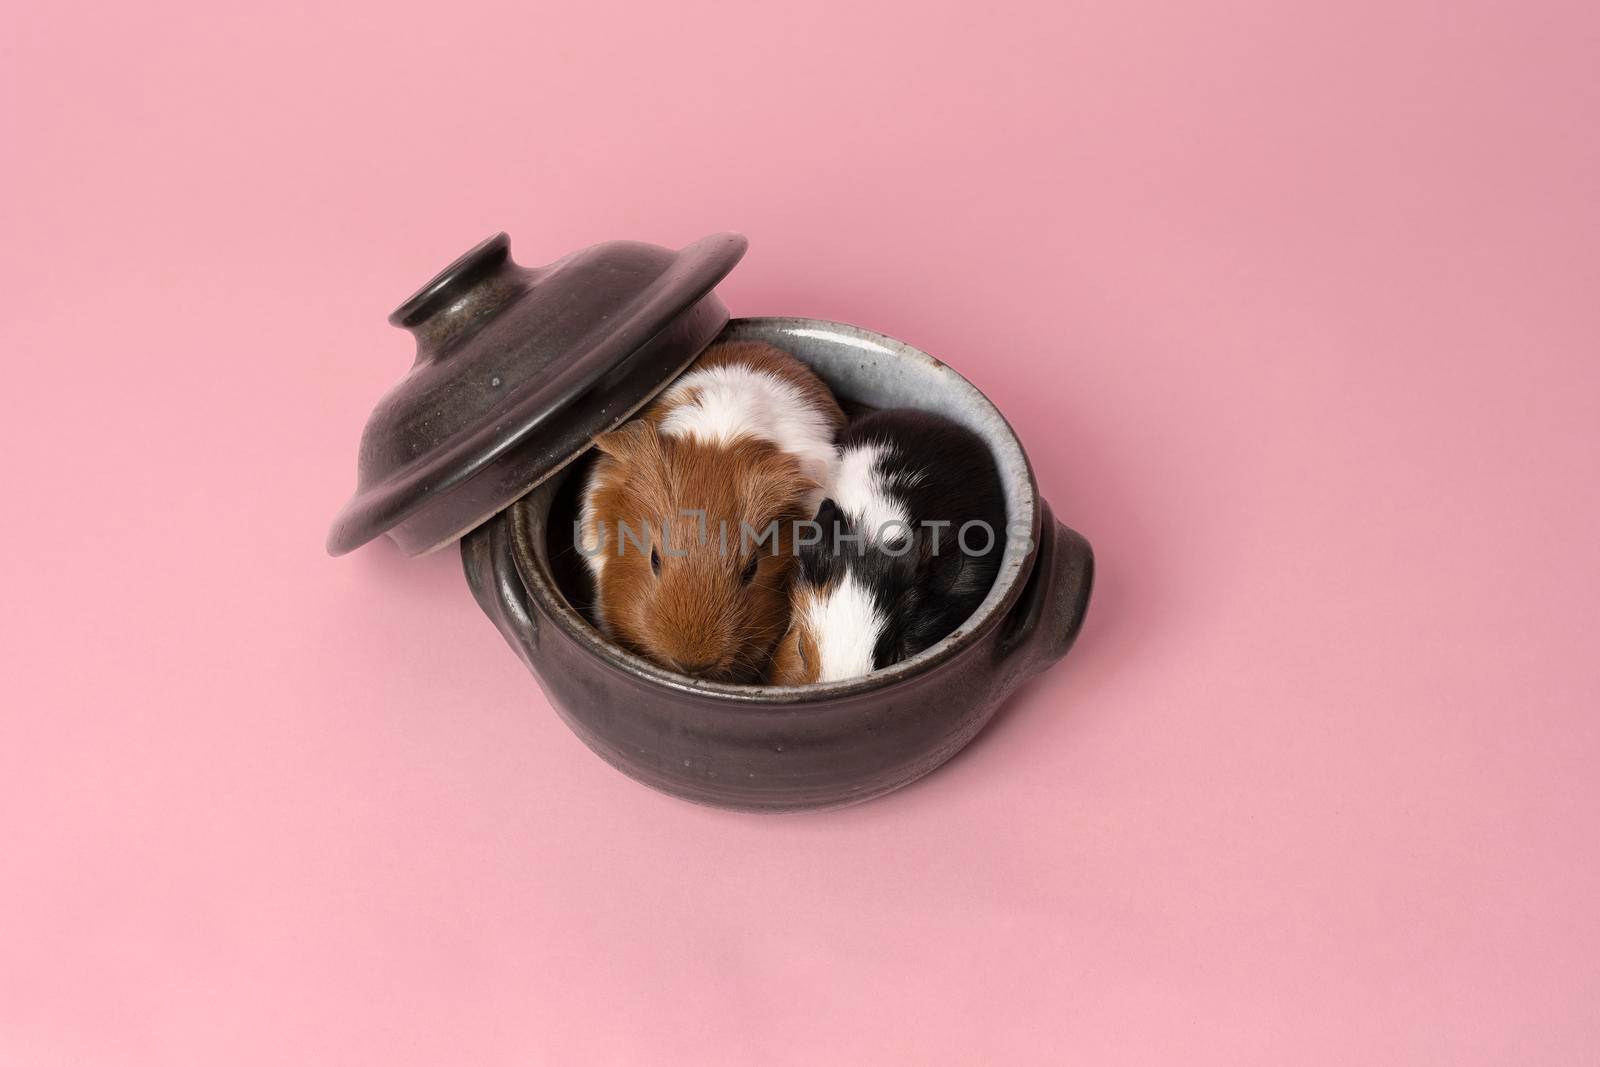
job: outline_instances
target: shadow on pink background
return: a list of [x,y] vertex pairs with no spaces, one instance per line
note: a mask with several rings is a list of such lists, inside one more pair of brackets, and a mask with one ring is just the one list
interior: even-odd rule
[[[1600,1042],[1600,661],[1595,644],[1600,585],[1600,19],[1591,3],[1400,3],[605,5],[82,5],[9,4],[0,41],[0,338],[6,351],[0,745],[0,1061],[8,1065],[857,1063],[1586,1064]],[[772,819],[703,810],[653,794],[601,765],[560,723],[466,592],[453,551],[409,562],[384,543],[335,562],[321,554],[326,525],[352,486],[357,436],[369,406],[411,357],[385,313],[456,253],[503,227],[525,263],[618,235],[680,246],[712,230],[742,229],[753,249],[721,291],[736,313],[808,315],[861,323],[924,347],[971,377],[1012,419],[1059,514],[1095,541],[1103,575],[1081,644],[947,768],[902,793],[844,813]]]

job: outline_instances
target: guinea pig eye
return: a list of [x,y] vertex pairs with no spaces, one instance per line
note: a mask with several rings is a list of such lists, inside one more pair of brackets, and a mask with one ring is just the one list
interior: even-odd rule
[[650,561],[653,572],[659,576],[661,565],[659,555],[656,548],[652,546]]
[[741,575],[741,580],[743,584],[748,585],[752,582],[757,572],[759,561],[759,556],[753,555],[747,563],[744,568]]

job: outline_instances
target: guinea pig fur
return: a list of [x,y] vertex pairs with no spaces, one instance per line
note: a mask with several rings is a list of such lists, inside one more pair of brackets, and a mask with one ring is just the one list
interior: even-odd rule
[[1003,487],[991,452],[977,434],[941,416],[908,409],[875,412],[854,422],[841,437],[839,466],[815,521],[821,526],[821,540],[800,545],[791,598],[791,625],[775,652],[772,682],[785,685],[842,680],[870,673],[921,652],[954,631],[983,602],[999,571],[1006,539]]
[[771,346],[758,343],[724,343],[712,347],[640,417],[595,441],[601,454],[584,488],[579,519],[579,546],[596,586],[595,614],[604,633],[624,648],[680,673],[722,681],[764,681],[774,647],[787,625],[794,524],[814,515],[838,458],[833,442],[845,418],[829,389],[805,365]]

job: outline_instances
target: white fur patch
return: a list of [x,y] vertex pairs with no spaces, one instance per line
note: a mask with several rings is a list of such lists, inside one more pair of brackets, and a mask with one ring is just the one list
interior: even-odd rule
[[840,454],[835,479],[830,488],[830,495],[868,545],[902,542],[909,534],[910,516],[903,501],[890,493],[891,485],[880,470],[880,462],[890,454],[890,446],[875,442],[868,442],[844,448]]
[[595,508],[595,498],[600,487],[591,472],[589,483],[586,485],[581,504],[579,522],[580,553],[594,578],[598,580],[602,575],[607,553],[601,550],[600,538],[597,529],[597,516]]
[[802,624],[815,642],[820,658],[818,681],[825,682],[842,680],[868,674],[874,669],[874,650],[887,622],[867,588],[858,582],[854,575],[847,574],[828,591],[808,590],[801,608]]
[[[659,426],[664,436],[692,437],[707,443],[725,444],[744,437],[767,441],[798,459],[802,474],[822,487],[830,483],[838,455],[833,443],[834,429],[826,413],[815,406],[795,385],[769,372],[740,364],[727,364],[686,373],[665,395],[662,402],[670,409]],[[813,513],[825,492],[820,487],[807,502]],[[691,390],[698,391],[698,402],[691,400]]]

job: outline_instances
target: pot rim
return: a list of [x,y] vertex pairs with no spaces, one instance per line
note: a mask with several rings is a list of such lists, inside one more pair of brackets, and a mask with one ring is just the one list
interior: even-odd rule
[[[549,495],[555,481],[541,485],[509,507],[511,553],[519,576],[531,599],[580,647],[613,668],[673,690],[705,696],[745,706],[783,708],[823,702],[882,690],[951,662],[985,640],[1000,625],[1021,596],[1037,560],[1041,536],[1041,511],[1037,483],[1029,458],[1010,423],[987,396],[953,368],[911,344],[866,328],[830,320],[784,316],[732,318],[726,330],[752,325],[776,326],[792,331],[819,330],[917,361],[950,381],[955,390],[966,394],[965,401],[982,407],[1002,427],[1026,477],[1026,497],[1017,503],[1027,509],[1031,533],[1026,553],[1013,553],[1008,542],[1001,574],[978,609],[952,633],[924,651],[904,661],[857,678],[796,686],[737,684],[698,679],[663,668],[610,642],[568,601],[557,586],[533,535],[544,536],[544,519],[533,517],[532,500]],[[1008,503],[1007,526],[1013,524],[1012,506]]]

